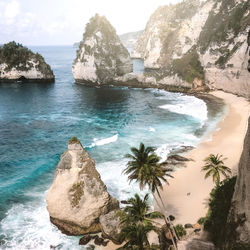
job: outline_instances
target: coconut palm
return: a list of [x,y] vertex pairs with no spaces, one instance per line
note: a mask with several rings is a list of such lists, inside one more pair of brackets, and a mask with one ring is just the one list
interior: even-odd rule
[[149,198],[149,194],[146,194],[142,200],[139,195],[135,193],[134,197],[127,200],[127,206],[122,210],[121,217],[121,224],[139,223],[138,222],[145,224],[152,224],[156,223],[152,220],[160,218],[164,218],[164,215],[161,213],[156,211],[150,212]]
[[[168,183],[166,177],[174,177],[168,173],[174,170],[170,168],[164,167],[165,163],[160,163],[161,158],[154,153],[155,149],[152,147],[145,147],[143,143],[140,143],[139,149],[132,147],[131,150],[132,154],[126,154],[125,157],[129,159],[127,166],[123,173],[127,174],[130,182],[134,180],[138,182],[141,190],[147,185],[151,191],[157,203],[159,203],[155,196],[155,191],[156,191],[160,199],[164,209],[165,209],[165,206],[159,191],[159,188],[162,189],[162,182]],[[171,233],[173,245],[176,249],[174,238]],[[166,224],[169,224],[170,220],[164,217]]]
[[227,158],[221,158],[224,156],[220,155],[217,155],[211,154],[203,161],[205,161],[205,165],[202,167],[202,171],[206,171],[205,178],[205,179],[209,177],[210,176],[212,176],[213,180],[213,182],[217,185],[221,184],[220,183],[221,178],[221,174],[226,178],[228,178],[231,174],[231,169],[227,167],[224,164],[224,160]]
[[127,241],[125,245],[121,249],[149,249],[149,243],[147,237],[148,233],[153,230],[158,231],[157,227],[155,225],[154,219],[163,218],[164,216],[159,212],[150,212],[150,208],[148,198],[149,200],[149,194],[146,194],[142,200],[139,195],[135,194],[133,198],[128,199],[127,205],[120,213],[120,219],[121,231],[120,235],[121,239]]
[[131,250],[138,249],[140,250],[149,249],[150,245],[148,240],[147,235],[150,231],[155,230],[155,227],[151,224],[143,225],[145,224],[128,224],[130,225],[125,225],[122,229],[120,235],[126,240],[126,244],[122,247],[117,249],[122,249],[126,250],[131,249]]

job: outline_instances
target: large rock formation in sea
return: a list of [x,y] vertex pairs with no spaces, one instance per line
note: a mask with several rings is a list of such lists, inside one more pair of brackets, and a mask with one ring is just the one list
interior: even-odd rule
[[127,73],[132,72],[133,68],[132,61],[128,52],[122,44],[113,27],[104,16],[100,16],[97,14],[91,18],[89,23],[86,26],[84,35],[78,49],[76,58],[74,62],[72,70],[73,72],[74,78],[77,83],[94,84],[112,84],[114,77],[121,76]]
[[249,47],[250,42],[247,38],[250,30],[250,23],[249,0],[185,0],[178,4],[159,7],[150,18],[143,33],[137,41],[132,52],[132,57],[144,59],[145,68],[154,69],[152,76],[158,79],[165,79],[165,85],[175,85],[175,81],[177,77],[183,82],[189,84],[190,88],[205,85],[212,89],[219,89],[250,98],[250,76],[248,63],[250,50]]
[[[119,207],[118,201],[107,192],[107,189],[95,167],[95,162],[84,149],[79,141],[75,137],[68,142],[68,150],[64,153],[63,153],[56,169],[55,177],[51,186],[47,194],[47,209],[48,209],[51,221],[54,224],[63,232],[70,235],[77,235],[89,233],[102,232],[102,228],[99,217],[106,215]],[[105,224],[103,231],[107,232]]]
[[54,82],[55,78],[53,72],[50,67],[45,61],[41,55],[37,53],[36,54],[27,48],[13,41],[3,45],[0,49],[0,81],[4,82],[21,80],[19,81],[44,82]]
[[250,187],[250,118],[249,116],[248,125],[248,129],[245,138],[243,150],[240,160],[238,168],[238,174],[234,194],[232,199],[232,203],[231,210],[228,217],[228,229],[227,227],[228,236],[227,245],[225,249],[250,249],[250,191],[249,193]]

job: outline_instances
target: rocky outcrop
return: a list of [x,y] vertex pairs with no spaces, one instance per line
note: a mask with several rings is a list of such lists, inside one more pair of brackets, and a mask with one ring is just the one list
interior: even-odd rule
[[102,215],[100,216],[100,220],[102,231],[102,235],[111,240],[115,243],[117,244],[121,244],[119,233],[121,232],[119,216],[118,218],[117,214],[119,210],[115,210],[108,213],[109,214]]
[[55,78],[53,72],[50,67],[45,61],[43,57],[39,53],[34,53],[30,50],[20,44],[16,43],[14,41],[6,44],[0,47],[0,82],[27,81],[34,82],[54,82]]
[[249,194],[250,186],[250,118],[249,116],[248,125],[248,130],[245,137],[244,145],[242,154],[240,160],[238,170],[238,174],[234,194],[232,199],[232,203],[231,210],[228,217],[228,223],[227,227],[228,234],[228,238],[227,242],[228,244],[225,249],[250,249],[250,192]]
[[100,16],[96,14],[90,21],[86,26],[84,35],[79,47],[76,58],[74,62],[72,70],[73,72],[74,78],[77,83],[94,84],[104,85],[105,84],[112,84],[114,78],[123,75],[127,73],[132,72],[133,68],[132,61],[128,52],[122,44],[113,27],[104,16]]
[[131,32],[119,35],[119,37],[121,41],[126,48],[133,48],[133,47],[135,44],[139,36],[142,34],[143,30],[139,30],[141,31]]
[[249,49],[248,36],[250,29],[250,23],[249,0],[244,0],[240,1],[236,0],[186,0],[173,6],[172,5],[159,7],[151,17],[143,33],[139,38],[132,52],[132,57],[143,58],[145,68],[161,69],[163,77],[175,75],[191,85],[199,81],[201,85],[207,84],[211,89],[219,89],[250,98],[249,63]]
[[68,150],[62,155],[59,163],[56,169],[55,177],[46,197],[47,207],[52,223],[56,225],[62,232],[71,235],[77,235],[91,233],[101,232],[100,216],[105,215],[119,207],[118,201],[114,198],[110,196],[95,167],[95,162],[84,149],[79,141],[75,138],[69,141]]

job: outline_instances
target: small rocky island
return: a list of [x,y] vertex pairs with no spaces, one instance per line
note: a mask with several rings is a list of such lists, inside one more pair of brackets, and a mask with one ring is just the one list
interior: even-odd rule
[[119,76],[123,76],[124,74],[132,72],[133,68],[133,64],[128,51],[123,45],[120,40],[115,30],[109,22],[104,16],[100,16],[97,14],[91,18],[89,23],[86,25],[85,32],[83,36],[83,39],[80,43],[76,58],[73,64],[73,68],[72,69],[74,78],[77,83],[82,83],[91,85],[95,84],[102,85],[108,84],[112,84],[114,79]]
[[12,41],[0,47],[0,82],[11,82],[20,81],[24,82],[28,81],[37,82],[54,82],[55,78],[53,72],[50,67],[45,61],[43,57],[38,53],[33,53],[32,51],[18,43]]
[[68,150],[63,153],[56,169],[55,177],[47,195],[47,208],[49,212],[51,221],[54,224],[64,233],[71,235],[77,235],[102,232],[105,237],[110,239],[117,244],[118,240],[118,221],[116,216],[116,210],[119,209],[119,202],[107,192],[107,189],[95,167],[95,162],[89,155],[82,146],[79,140],[75,136],[68,142]]

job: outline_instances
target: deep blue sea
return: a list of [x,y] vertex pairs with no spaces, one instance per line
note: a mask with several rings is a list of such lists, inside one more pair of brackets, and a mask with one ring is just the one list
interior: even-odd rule
[[[147,145],[157,147],[157,153],[165,159],[170,150],[185,145],[196,145],[216,124],[223,111],[223,105],[217,104],[213,106],[213,112],[209,116],[208,107],[204,101],[195,97],[177,93],[170,93],[162,90],[109,87],[102,88],[79,85],[74,83],[71,69],[75,54],[75,48],[68,46],[51,46],[49,47],[30,47],[33,51],[41,53],[53,69],[56,79],[54,84],[17,83],[11,84],[0,84],[0,249],[49,249],[51,245],[55,246],[59,245],[58,249],[78,249],[78,237],[71,237],[61,234],[59,230],[50,223],[45,201],[46,193],[53,179],[55,170],[61,154],[67,149],[67,142],[73,136],[77,136],[90,154],[95,159],[98,170],[110,193],[120,200],[128,198],[135,192],[139,191],[137,184],[128,184],[126,176],[121,173],[126,164],[125,154],[129,152],[130,146],[138,146],[141,141]],[[134,72],[143,72],[143,62],[139,60],[134,60]]]

